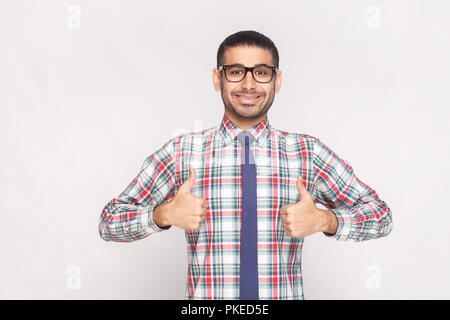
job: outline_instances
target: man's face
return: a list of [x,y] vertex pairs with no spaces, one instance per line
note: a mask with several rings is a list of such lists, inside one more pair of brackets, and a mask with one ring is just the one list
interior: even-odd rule
[[[221,91],[221,95],[227,113],[229,113],[236,119],[245,121],[262,119],[270,108],[274,100],[275,93],[278,93],[281,85],[281,71],[277,71],[272,80],[268,83],[258,83],[253,77],[249,70],[243,80],[237,83],[228,81],[225,77],[224,71],[221,72],[214,68],[213,71],[213,81],[216,91]],[[225,51],[223,65],[240,64],[247,67],[252,67],[259,64],[265,64],[269,66],[274,66],[271,53],[268,49],[266,49],[250,46],[239,46],[230,48]]]

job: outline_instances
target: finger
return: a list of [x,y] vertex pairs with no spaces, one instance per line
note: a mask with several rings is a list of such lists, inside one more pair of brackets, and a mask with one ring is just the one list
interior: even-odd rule
[[190,169],[190,174],[188,178],[182,185],[180,188],[182,191],[190,193],[193,185],[195,183],[196,177],[196,173],[194,168],[192,166]]
[[299,191],[300,195],[300,201],[305,198],[309,197],[310,195],[308,191],[303,183],[303,180],[301,176],[300,175],[297,179],[297,187]]

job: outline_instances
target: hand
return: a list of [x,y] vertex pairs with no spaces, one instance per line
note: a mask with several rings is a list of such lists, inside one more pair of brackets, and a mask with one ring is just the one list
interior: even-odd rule
[[297,187],[300,193],[300,201],[294,204],[283,206],[280,210],[282,225],[288,235],[292,237],[304,237],[326,229],[327,218],[326,214],[315,206],[312,196],[307,190],[302,181],[302,177],[297,177]]
[[168,202],[167,219],[168,224],[173,225],[185,230],[191,230],[198,229],[206,216],[208,205],[208,201],[202,198],[195,196],[191,193],[191,188],[195,182],[196,176],[195,169],[191,167],[189,176],[184,184],[180,186],[177,193],[172,200]]

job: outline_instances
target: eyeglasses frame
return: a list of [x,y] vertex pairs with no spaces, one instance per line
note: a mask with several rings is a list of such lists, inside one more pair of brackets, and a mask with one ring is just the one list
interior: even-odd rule
[[[255,81],[259,83],[269,83],[273,80],[274,76],[274,75],[278,69],[278,68],[273,66],[269,66],[264,64],[257,65],[253,67],[246,67],[240,64],[232,64],[230,65],[222,65],[218,67],[219,72],[220,71],[224,71],[225,76],[226,80],[233,83],[237,83],[242,81],[246,76],[248,71],[251,71],[252,76]],[[253,72],[254,69],[262,66],[265,67],[272,69],[272,73],[271,78],[269,81],[265,82],[258,81],[255,77],[255,76]],[[240,67],[245,69],[245,71],[244,75],[242,79],[238,81],[233,81],[228,79],[226,75],[226,69],[230,67]]]

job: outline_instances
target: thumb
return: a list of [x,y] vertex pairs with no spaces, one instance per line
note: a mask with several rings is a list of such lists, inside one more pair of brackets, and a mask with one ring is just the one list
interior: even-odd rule
[[300,175],[297,179],[297,187],[299,191],[300,195],[300,201],[301,201],[306,198],[310,196],[308,191],[303,183],[302,177]]
[[183,184],[180,188],[181,189],[185,192],[190,192],[193,185],[195,183],[196,177],[195,169],[192,166],[190,169],[190,174],[188,178]]

